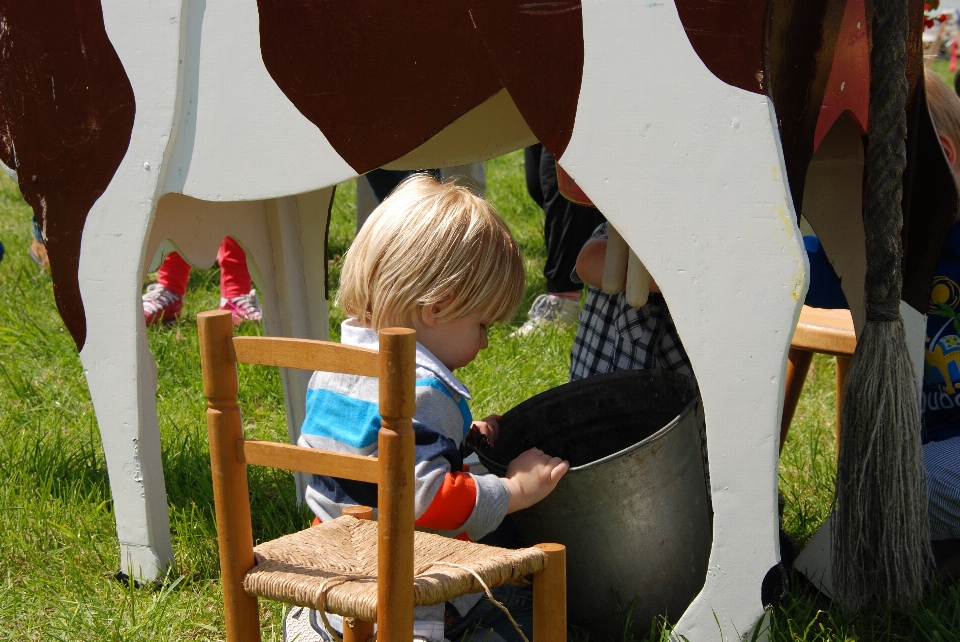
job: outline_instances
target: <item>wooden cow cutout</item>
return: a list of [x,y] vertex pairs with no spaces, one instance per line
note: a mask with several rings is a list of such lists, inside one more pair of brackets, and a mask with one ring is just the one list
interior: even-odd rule
[[[706,412],[714,512],[713,545],[705,587],[678,622],[676,632],[694,640],[731,639],[749,631],[761,617],[760,582],[778,559],[776,498],[778,437],[786,353],[806,290],[806,261],[797,227],[797,208],[807,209],[831,256],[845,256],[860,214],[856,196],[834,197],[811,163],[815,150],[830,141],[857,182],[856,141],[865,128],[858,104],[833,81],[862,83],[868,7],[860,0],[745,0],[741,2],[593,0],[521,4],[498,0],[457,0],[438,6],[420,2],[292,2],[285,0],[31,0],[0,0],[0,160],[16,172],[21,190],[38,215],[50,253],[57,305],[80,350],[103,437],[125,572],[154,578],[172,560],[155,402],[156,376],[139,302],[143,276],[157,255],[174,246],[194,265],[210,265],[225,234],[240,241],[259,274],[267,333],[326,339],[324,235],[334,185],[376,167],[442,167],[487,159],[540,140],[613,223],[662,288],[696,372]],[[907,216],[905,315],[921,325],[937,248],[957,203],[925,197],[923,220]],[[916,51],[911,50],[911,151],[931,144]],[[283,374],[291,439],[303,419],[304,374]],[[924,186],[943,184],[950,171],[940,159],[906,178],[915,210]],[[862,284],[854,283],[859,261],[836,260],[849,301],[862,301]],[[914,39],[919,47],[919,3],[915,1]]]

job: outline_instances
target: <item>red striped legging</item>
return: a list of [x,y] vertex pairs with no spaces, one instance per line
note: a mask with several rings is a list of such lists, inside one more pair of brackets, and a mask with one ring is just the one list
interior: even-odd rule
[[[245,253],[239,244],[230,237],[226,237],[223,241],[218,252],[218,261],[220,266],[221,296],[228,299],[247,294],[252,290],[252,282],[248,269]],[[166,289],[182,297],[186,293],[191,267],[177,252],[172,252],[165,259],[158,272],[158,282]]]

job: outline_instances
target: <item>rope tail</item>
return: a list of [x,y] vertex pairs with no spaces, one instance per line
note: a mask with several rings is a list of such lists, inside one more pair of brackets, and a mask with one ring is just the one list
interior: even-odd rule
[[928,494],[920,440],[920,394],[908,353],[900,306],[902,282],[901,207],[903,173],[906,165],[907,40],[909,32],[908,0],[875,0],[874,7],[868,142],[866,154],[866,205],[863,216],[867,254],[866,289],[866,324],[858,343],[843,394],[840,444],[832,532],[832,574],[836,597],[845,608],[856,611],[872,603],[908,608],[921,597],[931,558],[927,510]]

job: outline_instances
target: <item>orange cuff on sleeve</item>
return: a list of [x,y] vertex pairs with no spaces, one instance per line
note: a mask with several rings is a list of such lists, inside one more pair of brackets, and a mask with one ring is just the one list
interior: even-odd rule
[[422,516],[415,521],[416,526],[438,530],[455,530],[465,523],[473,511],[476,501],[476,486],[474,481],[468,473],[448,473],[430,505]]

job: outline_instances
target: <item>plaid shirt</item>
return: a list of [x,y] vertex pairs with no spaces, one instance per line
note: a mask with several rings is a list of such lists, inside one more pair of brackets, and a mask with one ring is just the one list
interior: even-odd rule
[[[581,311],[577,333],[571,352],[570,379],[575,380],[599,374],[631,369],[667,369],[692,377],[693,373],[689,358],[683,347],[666,303],[661,293],[651,293],[647,303],[637,310],[626,303],[624,292],[612,297],[596,287],[588,287],[586,301]],[[607,224],[603,223],[591,236],[591,240],[607,238]],[[571,278],[579,280],[575,271]]]

